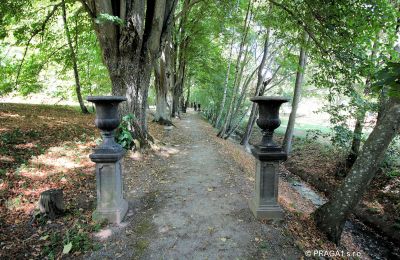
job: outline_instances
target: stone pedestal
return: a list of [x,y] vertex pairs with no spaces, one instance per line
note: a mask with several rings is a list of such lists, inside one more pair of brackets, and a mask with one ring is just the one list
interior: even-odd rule
[[95,148],[93,153],[89,156],[92,161],[96,163],[97,200],[97,207],[93,215],[93,220],[100,220],[105,219],[112,223],[121,223],[128,210],[128,205],[127,201],[123,199],[123,182],[121,161],[126,151],[119,144],[115,142],[114,133],[120,122],[118,112],[118,103],[126,101],[126,97],[114,96],[91,96],[86,99],[96,105],[96,117],[95,124],[101,131],[103,142],[99,146]]
[[279,177],[278,173],[279,161],[287,158],[286,154],[283,151],[279,150],[271,152],[263,152],[257,148],[253,148],[252,152],[256,159],[256,168],[255,185],[253,197],[249,202],[249,206],[255,217],[259,219],[283,219],[283,212],[278,203],[278,183]]
[[122,168],[121,159],[115,162],[96,162],[96,172],[97,194],[97,206],[95,211],[93,214],[93,220],[99,220],[106,219],[112,223],[120,223],[123,219],[126,214],[128,209],[128,205],[127,201],[123,197]]
[[280,126],[281,122],[279,118],[279,109],[282,104],[288,101],[288,99],[280,97],[272,97],[256,96],[250,100],[257,103],[259,108],[259,117],[256,122],[258,126],[262,129],[263,136],[261,142],[252,149],[252,153],[256,160],[256,173],[254,194],[253,197],[249,203],[249,206],[255,217],[259,219],[283,219],[283,212],[278,203],[278,185],[279,177],[278,172],[279,162],[287,159],[287,155],[280,146],[277,145],[273,140],[273,136],[274,130]]

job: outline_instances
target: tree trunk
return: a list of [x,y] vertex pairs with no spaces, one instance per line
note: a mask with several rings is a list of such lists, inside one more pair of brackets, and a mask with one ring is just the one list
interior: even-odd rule
[[187,94],[185,104],[185,111],[186,113],[186,109],[190,106],[189,105],[191,86],[191,78],[189,77],[187,84]]
[[229,132],[228,132],[224,138],[224,139],[228,139],[239,127],[244,118],[250,110],[251,107],[250,107],[244,112],[243,113],[236,123],[233,127],[232,126]]
[[162,125],[172,125],[170,118],[170,114],[168,110],[167,96],[168,94],[168,85],[167,81],[166,74],[165,62],[162,57],[159,62],[155,64],[155,79],[156,101],[156,111],[154,121]]
[[222,118],[225,107],[226,100],[227,94],[228,86],[230,71],[231,66],[233,49],[234,38],[232,35],[232,38],[230,48],[230,52],[228,60],[228,66],[224,84],[224,90],[220,108],[214,127],[219,128],[220,126],[220,122]]
[[48,218],[54,219],[57,215],[61,215],[63,214],[65,210],[63,196],[63,191],[59,189],[51,189],[45,191],[40,194],[39,207],[41,213],[45,213],[50,217]]
[[[165,41],[166,36],[172,25],[174,11],[176,6],[177,0],[170,0],[148,1],[143,0],[129,1],[93,0],[80,0],[81,3],[92,19],[101,50],[102,50],[103,61],[108,69],[112,85],[112,95],[119,95],[127,97],[127,102],[123,102],[120,107],[120,115],[129,114],[134,114],[134,119],[132,123],[135,137],[141,143],[146,146],[148,136],[146,116],[147,102],[151,71],[154,67],[154,61],[161,55],[161,47]],[[107,14],[118,18],[120,22],[104,21],[99,21],[98,17]]]
[[180,21],[179,30],[179,41],[180,39],[179,45],[174,49],[178,49],[177,62],[178,66],[177,70],[175,74],[176,76],[176,80],[175,84],[173,88],[173,100],[172,113],[172,117],[179,116],[181,104],[181,101],[183,93],[186,64],[186,60],[185,53],[189,42],[189,38],[187,37],[185,28],[188,16],[188,12],[190,11],[190,0],[184,0],[182,10],[183,10],[182,17]]
[[400,100],[396,98],[391,97],[386,110],[382,117],[377,123],[373,130],[366,141],[360,154],[356,160],[348,175],[340,186],[335,192],[331,200],[316,210],[314,215],[317,226],[326,234],[328,238],[336,243],[340,241],[341,234],[346,220],[349,215],[359,202],[368,185],[375,175],[389,145],[398,132],[400,125]]
[[246,128],[245,132],[240,143],[240,144],[244,146],[247,151],[250,151],[249,141],[252,133],[253,128],[257,118],[258,112],[258,107],[256,103],[253,103],[252,106],[251,111]]
[[70,57],[72,61],[73,66],[74,76],[76,86],[75,89],[78,100],[82,113],[86,114],[90,113],[89,112],[84,104],[81,93],[81,87],[77,62],[76,54],[73,46],[70,32],[67,21],[67,17],[66,10],[65,1],[63,0],[62,3],[62,14],[64,26],[64,28],[70,52]]
[[242,57],[244,49],[245,46],[251,18],[251,5],[252,1],[250,0],[247,9],[243,27],[243,37],[242,37],[237,58],[235,70],[235,76],[233,84],[233,92],[229,105],[226,116],[225,121],[217,136],[223,138],[228,130],[231,122],[233,106],[234,106],[236,100],[236,96],[238,91],[239,86],[238,81],[240,80],[239,77],[240,72],[243,71],[242,68],[245,65],[240,66],[242,62]]
[[[297,71],[295,84],[293,98],[292,103],[292,107],[287,126],[283,142],[283,147],[284,151],[288,154],[290,153],[292,147],[292,143],[294,128],[296,117],[298,106],[300,99],[301,94],[304,75],[306,66],[307,58],[307,54],[305,49],[306,48],[302,47],[300,48],[299,63]],[[304,43],[308,42],[308,35],[304,32]]]
[[353,138],[351,148],[346,160],[346,168],[351,168],[357,158],[358,157],[361,145],[362,134],[364,123],[366,112],[363,108],[359,108],[361,110],[356,119],[356,122],[353,133]]
[[[240,113],[240,109],[242,105],[242,103],[247,93],[247,90],[257,70],[259,70],[259,67],[257,67],[247,78],[244,83],[242,87],[241,93],[237,99],[236,104],[233,111],[231,119],[231,121],[236,119],[239,113]],[[233,130],[231,129],[232,130],[228,131],[228,135],[230,134],[229,132]]]
[[[247,85],[243,86],[243,90],[240,95],[239,94],[238,96],[241,83],[243,76],[244,67],[246,66],[246,62],[249,51],[248,50],[249,46],[247,45],[245,50],[244,53],[244,57],[242,63],[240,67],[239,73],[235,75],[233,96],[232,97],[229,108],[227,114],[224,126],[224,130],[221,134],[220,137],[226,139],[226,135],[231,131],[232,127],[232,121],[236,118],[240,104],[241,100],[242,100],[245,93],[244,91],[245,91],[246,86]],[[249,76],[247,80],[251,80],[251,77],[254,75],[255,71],[253,71],[253,75]],[[250,81],[247,82],[250,83]]]

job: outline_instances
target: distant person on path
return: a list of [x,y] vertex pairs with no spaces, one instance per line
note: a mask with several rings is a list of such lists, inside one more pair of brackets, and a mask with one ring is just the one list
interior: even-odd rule
[[198,104],[194,103],[194,111],[197,111],[197,105]]
[[201,111],[201,104],[198,104],[198,111]]

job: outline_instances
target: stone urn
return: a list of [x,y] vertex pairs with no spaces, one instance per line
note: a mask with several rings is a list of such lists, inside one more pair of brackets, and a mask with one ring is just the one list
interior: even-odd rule
[[128,203],[123,197],[123,179],[122,181],[123,172],[121,160],[125,154],[125,150],[121,146],[115,142],[114,133],[120,122],[118,112],[118,107],[119,103],[128,100],[124,97],[120,96],[89,96],[87,100],[94,103],[96,107],[96,114],[95,125],[100,129],[103,140],[102,144],[95,148],[93,153],[89,156],[92,161],[96,163],[97,206],[92,218],[96,220],[101,220],[105,219],[112,223],[120,223],[123,219],[128,209]]
[[280,97],[275,97],[257,96],[250,99],[252,101],[258,104],[259,110],[259,117],[256,122],[259,127],[261,128],[263,136],[260,144],[256,145],[261,151],[275,150],[278,146],[273,140],[273,136],[274,130],[280,126],[281,122],[279,118],[279,110],[282,104],[290,101],[286,98]]
[[89,156],[94,161],[98,160],[98,159],[102,160],[108,158],[112,159],[114,157],[124,152],[123,148],[117,143],[115,141],[114,133],[116,128],[119,126],[120,122],[118,111],[119,102],[120,103],[127,100],[126,97],[120,96],[87,96],[87,101],[94,103],[96,108],[96,116],[95,123],[96,127],[100,129],[103,140],[102,144],[94,149],[94,153]]
[[282,208],[278,204],[278,186],[279,177],[278,172],[279,166],[279,162],[287,159],[287,154],[283,151],[282,147],[278,146],[273,140],[273,136],[274,130],[280,126],[281,122],[279,118],[279,109],[282,104],[288,101],[288,99],[280,97],[272,97],[259,96],[251,98],[251,100],[259,105],[259,117],[256,122],[257,124],[262,130],[263,137],[260,143],[252,148],[252,153],[256,160],[255,184],[252,198],[249,202],[249,206],[254,216],[258,219],[282,219],[284,215]]

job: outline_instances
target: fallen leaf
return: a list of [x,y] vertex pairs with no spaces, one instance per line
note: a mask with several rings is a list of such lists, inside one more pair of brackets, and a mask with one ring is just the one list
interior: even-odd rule
[[71,251],[72,247],[72,242],[67,243],[69,244],[64,245],[63,252],[63,254],[67,254]]
[[39,241],[40,240],[47,240],[49,236],[50,235],[47,235],[40,237]]

